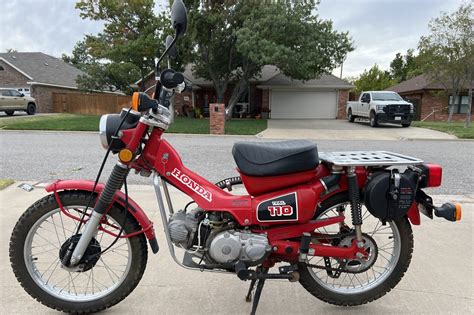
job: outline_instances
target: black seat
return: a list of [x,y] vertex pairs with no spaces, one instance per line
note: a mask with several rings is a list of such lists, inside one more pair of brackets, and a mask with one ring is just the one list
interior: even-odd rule
[[309,141],[305,140],[292,140],[288,141],[261,143],[257,142],[238,142],[234,144],[232,152],[236,163],[242,173],[251,176],[270,176],[283,175],[315,169],[319,163],[318,154],[316,145]]

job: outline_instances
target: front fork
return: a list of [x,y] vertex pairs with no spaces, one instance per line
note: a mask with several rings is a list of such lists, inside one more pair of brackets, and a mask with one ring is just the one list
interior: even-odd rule
[[76,246],[72,242],[62,261],[63,265],[68,266],[73,266],[79,263],[92,239],[97,232],[100,223],[104,214],[110,206],[110,205],[117,190],[120,190],[128,173],[128,166],[118,162],[115,166],[102,192],[99,197],[99,199],[94,208],[89,219],[86,224],[83,232]]

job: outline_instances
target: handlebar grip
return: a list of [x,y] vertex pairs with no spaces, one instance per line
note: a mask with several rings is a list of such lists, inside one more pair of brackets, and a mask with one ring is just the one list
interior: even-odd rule
[[175,71],[171,69],[166,69],[161,73],[160,80],[162,85],[167,88],[170,89],[177,87],[180,84],[184,82],[184,78],[183,74]]

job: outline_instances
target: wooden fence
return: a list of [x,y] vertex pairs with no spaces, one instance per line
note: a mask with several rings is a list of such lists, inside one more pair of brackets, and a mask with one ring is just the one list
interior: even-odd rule
[[53,111],[59,113],[67,113],[91,115],[100,115],[110,113],[116,113],[120,112],[122,108],[129,108],[131,101],[131,96],[126,96],[111,94],[104,94],[96,93],[92,94],[80,93],[53,93]]

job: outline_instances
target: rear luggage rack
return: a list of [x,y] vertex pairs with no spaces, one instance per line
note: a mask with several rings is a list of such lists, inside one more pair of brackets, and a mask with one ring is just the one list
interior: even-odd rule
[[320,152],[319,157],[322,162],[338,166],[380,166],[403,165],[408,165],[421,164],[424,162],[420,159],[396,153],[385,151],[345,151],[343,152]]

